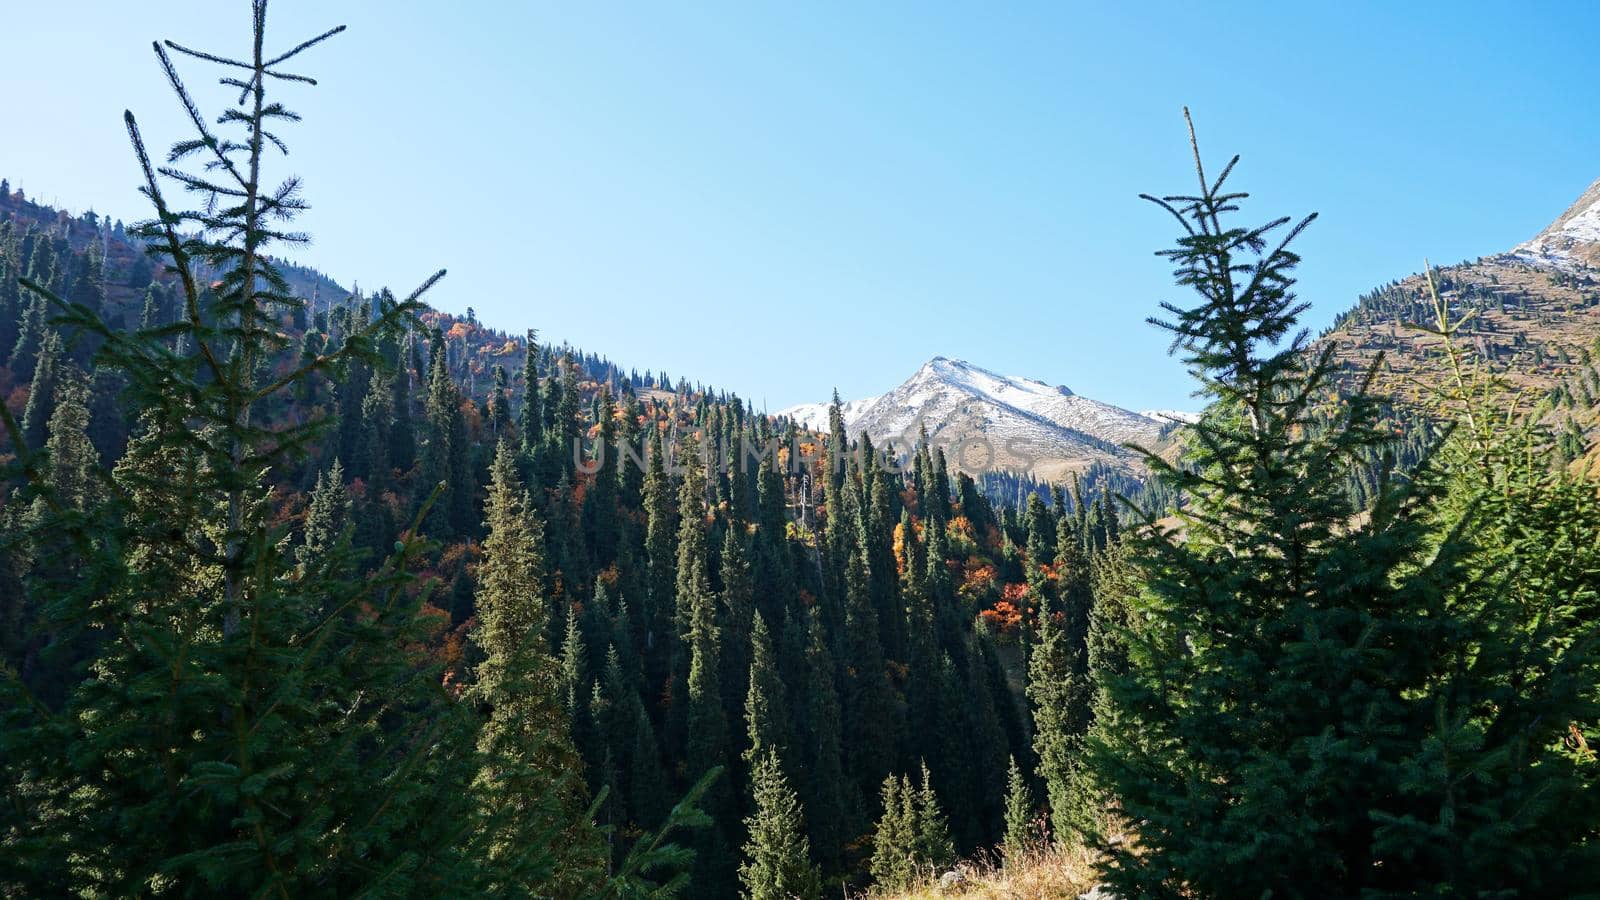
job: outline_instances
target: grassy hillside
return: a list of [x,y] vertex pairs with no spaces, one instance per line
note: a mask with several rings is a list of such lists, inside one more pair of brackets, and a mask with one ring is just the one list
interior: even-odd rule
[[[1496,257],[1437,269],[1440,293],[1454,315],[1475,314],[1461,336],[1513,386],[1531,397],[1541,396],[1578,372],[1593,352],[1600,333],[1600,282],[1591,274],[1574,274],[1518,262],[1508,257]],[[1424,277],[1419,273],[1365,295],[1320,342],[1331,343],[1346,372],[1362,372],[1381,351],[1386,356],[1386,367],[1378,385],[1379,392],[1414,402],[1423,398],[1423,387],[1444,375],[1437,337],[1409,327],[1408,323],[1431,324],[1432,312]]]

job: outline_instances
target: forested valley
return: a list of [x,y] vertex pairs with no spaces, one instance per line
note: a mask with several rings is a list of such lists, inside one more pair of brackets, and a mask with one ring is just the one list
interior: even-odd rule
[[[833,418],[821,432],[760,411],[736,394],[428,306],[444,271],[419,286],[347,293],[328,276],[292,264],[302,186],[282,158],[300,123],[288,106],[328,33],[274,52],[287,28],[253,0],[253,56],[238,60],[159,42],[156,60],[193,125],[164,152],[129,112],[130,153],[150,206],[138,223],[56,211],[0,183],[0,655],[0,895],[9,896],[280,896],[817,897],[913,891],[1070,854],[1092,884],[1119,897],[1583,896],[1593,892],[1600,849],[1600,500],[1582,427],[1550,428],[1551,402],[1510,398],[1493,365],[1455,336],[1471,315],[1434,286],[1405,322],[1435,335],[1435,377],[1402,399],[1386,391],[1380,356],[1358,369],[1300,332],[1294,242],[1312,219],[1240,224],[1249,201],[1194,148],[1190,193],[1151,198],[1178,237],[1162,254],[1184,299],[1151,308],[1210,405],[1169,454],[1147,453],[1143,480],[1108,474],[1056,484],[960,471],[934,441],[886,451]],[[183,81],[222,75],[239,104],[202,113]]]

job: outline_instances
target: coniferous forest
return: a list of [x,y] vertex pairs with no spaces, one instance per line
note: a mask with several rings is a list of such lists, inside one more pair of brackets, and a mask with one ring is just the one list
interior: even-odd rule
[[[316,56],[342,29],[304,37],[254,0],[248,58],[162,41],[151,77],[166,78],[191,130],[162,136],[124,122],[148,207],[136,223],[61,213],[0,185],[0,488],[0,896],[452,896],[801,898],[899,892],[1066,856],[1114,897],[1567,897],[1593,894],[1600,852],[1600,493],[1570,462],[1588,449],[1507,400],[1490,365],[1456,337],[1465,316],[1435,289],[1406,322],[1438,339],[1439,372],[1423,403],[1397,404],[1371,369],[1354,373],[1300,329],[1296,241],[1314,219],[1267,218],[1192,141],[1193,186],[1149,199],[1168,227],[1175,298],[1152,311],[1209,404],[1171,454],[1146,453],[1143,478],[1100,469],[1065,484],[958,471],[935,441],[891,453],[846,430],[837,397],[825,431],[759,412],[735,394],[440,311],[426,302],[443,271],[420,285],[351,294],[292,262],[305,198],[283,159],[302,124],[291,104],[314,85]],[[237,104],[202,110],[185,83],[219,77]]]

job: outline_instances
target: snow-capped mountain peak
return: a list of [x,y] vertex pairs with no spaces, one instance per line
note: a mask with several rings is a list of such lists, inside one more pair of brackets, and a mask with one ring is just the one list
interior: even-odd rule
[[1540,234],[1513,249],[1511,255],[1524,261],[1569,270],[1583,267],[1600,268],[1600,180],[1596,180],[1573,205]]
[[[902,450],[915,444],[924,430],[934,444],[944,447],[952,465],[970,471],[997,468],[1054,478],[1101,460],[1118,466],[1132,465],[1138,456],[1122,445],[1130,443],[1149,446],[1158,441],[1168,420],[1153,418],[1076,394],[1066,387],[1020,376],[1007,376],[959,359],[935,355],[902,384],[886,394],[840,404],[845,427],[852,436],[865,432],[879,445],[887,443]],[[779,412],[810,428],[827,429],[829,403],[809,403]]]
[[1073,392],[1065,386],[1051,386],[1037,380],[1018,376],[1004,376],[962,360],[936,356],[920,368],[917,377],[933,378],[991,396],[1016,399],[1025,402],[1031,397],[1073,396]]
[[1159,421],[1167,423],[1193,424],[1199,421],[1201,417],[1200,413],[1180,410],[1159,410],[1154,409],[1140,411],[1140,415]]

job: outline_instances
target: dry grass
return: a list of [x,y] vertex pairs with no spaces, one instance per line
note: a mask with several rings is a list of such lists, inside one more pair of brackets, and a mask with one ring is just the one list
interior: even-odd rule
[[1095,883],[1092,856],[1087,850],[1049,848],[1040,846],[1025,853],[1018,859],[1006,864],[996,860],[962,863],[967,880],[958,887],[942,891],[936,875],[912,891],[891,895],[868,895],[886,900],[925,900],[959,898],[970,900],[1055,900],[1078,897]]

